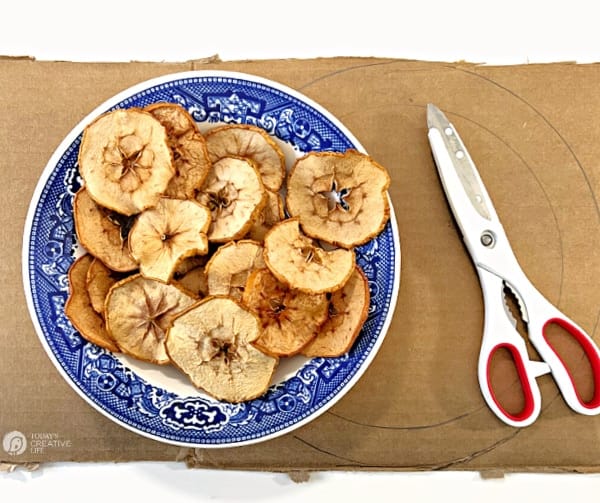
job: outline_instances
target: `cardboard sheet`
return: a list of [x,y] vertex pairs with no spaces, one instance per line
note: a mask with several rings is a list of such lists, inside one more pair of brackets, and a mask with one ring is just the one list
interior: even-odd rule
[[[287,471],[343,469],[364,470],[600,471],[600,417],[582,417],[568,410],[549,375],[539,379],[543,397],[542,417],[528,429],[513,429],[496,420],[482,400],[475,369],[483,324],[483,305],[478,280],[449,211],[430,152],[426,134],[425,105],[431,101],[443,109],[458,128],[476,162],[523,268],[541,291],[597,339],[600,309],[600,122],[600,65],[560,64],[497,67],[384,59],[333,59],[236,62],[200,61],[177,64],[155,63],[95,64],[0,59],[0,142],[1,232],[5,251],[0,266],[0,321],[0,437],[15,430],[23,433],[30,444],[22,455],[10,456],[0,448],[0,460],[7,463],[77,461],[184,460],[191,466]],[[50,155],[73,126],[101,102],[129,86],[157,75],[197,68],[237,70],[269,78],[297,89],[336,115],[392,175],[391,195],[401,235],[402,271],[398,305],[390,331],[376,359],[354,389],[323,416],[283,437],[251,446],[226,449],[184,449],[149,440],[116,425],[90,407],[63,380],[46,355],[34,331],[26,307],[21,278],[21,244],[25,217],[33,189]]]

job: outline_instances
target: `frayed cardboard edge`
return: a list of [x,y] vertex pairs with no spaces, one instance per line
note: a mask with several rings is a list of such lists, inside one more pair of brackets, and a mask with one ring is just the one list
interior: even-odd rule
[[21,470],[29,472],[37,471],[42,464],[33,462],[19,463],[14,463],[0,462],[0,473],[11,473],[17,470]]
[[165,60],[157,61],[133,60],[125,61],[96,61],[88,60],[76,61],[56,59],[38,59],[35,57],[27,55],[4,55],[0,54],[0,61],[25,61],[45,63],[63,63],[86,64],[126,64],[130,63],[151,64],[188,64],[193,67],[194,65],[215,64],[221,63],[223,62],[218,54],[210,55],[206,57],[181,61],[169,61]]
[[[198,448],[181,448],[176,456],[175,461],[185,463],[186,467],[190,469],[230,469],[229,467],[217,462],[211,458],[210,450]],[[309,482],[311,477],[311,470],[299,469],[297,470],[270,470],[268,471],[287,474],[291,481],[298,484]]]
[[5,60],[26,61],[35,61],[35,57],[25,55],[21,56],[1,55],[0,56],[0,60]]
[[594,475],[600,473],[600,466],[532,466],[510,467],[494,467],[479,469],[474,469],[454,464],[411,466],[350,466],[346,465],[315,467],[269,466],[265,467],[254,467],[225,464],[216,460],[212,456],[212,450],[200,448],[181,448],[175,459],[176,462],[182,462],[190,469],[207,469],[255,471],[285,474],[295,483],[308,483],[314,473],[325,472],[371,472],[375,473],[386,472],[412,472],[416,473],[423,472],[463,472],[467,471],[478,474],[482,480],[502,479],[513,474],[569,474]]
[[290,471],[292,472],[287,472],[287,474],[292,481],[292,482],[300,484],[309,482],[311,477],[311,472],[309,471]]
[[392,60],[410,63],[417,63],[445,64],[460,67],[488,67],[519,66],[576,65],[599,65],[600,61],[579,61],[575,60],[553,61],[529,61],[518,63],[489,63],[463,60],[449,61],[431,59],[425,60],[410,58],[382,56],[352,56],[348,55],[338,56],[274,58],[253,58],[234,60],[222,60],[218,54],[211,55],[204,57],[179,61],[173,60],[151,60],[105,61],[83,60],[79,61],[52,59],[41,59],[28,55],[0,55],[0,60],[28,61],[35,62],[52,63],[97,64],[126,64],[130,63],[149,64],[179,64],[190,65],[191,69],[208,64],[231,63],[249,63],[261,61],[306,61],[328,59],[337,59]]

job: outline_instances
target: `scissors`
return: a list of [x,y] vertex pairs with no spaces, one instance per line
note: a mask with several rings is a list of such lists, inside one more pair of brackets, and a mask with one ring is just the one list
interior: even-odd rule
[[[483,397],[493,412],[508,425],[522,428],[531,424],[539,417],[541,409],[541,394],[536,378],[547,373],[551,373],[566,403],[577,413],[588,415],[600,414],[600,351],[589,335],[580,327],[546,299],[529,280],[519,264],[476,167],[455,128],[435,105],[428,104],[427,109],[428,138],[442,184],[447,198],[479,277],[484,303],[484,322],[482,343],[478,363],[478,378]],[[552,324],[556,324],[578,343],[590,364],[594,387],[593,396],[585,400],[577,389],[570,370],[550,341],[548,330]],[[519,412],[510,411],[501,403],[490,382],[490,365],[495,354],[501,350],[507,350],[513,361],[523,394],[523,407]],[[516,328],[516,322],[509,313],[504,296],[505,286],[513,292],[519,304],[522,318],[526,325],[528,338],[543,361],[529,359],[525,341]]]

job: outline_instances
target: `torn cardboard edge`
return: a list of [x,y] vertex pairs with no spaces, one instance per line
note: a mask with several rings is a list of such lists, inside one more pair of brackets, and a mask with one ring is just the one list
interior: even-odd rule
[[54,63],[89,64],[126,64],[130,63],[149,64],[189,64],[193,70],[194,65],[211,64],[219,63],[223,62],[220,58],[218,54],[212,55],[202,58],[195,58],[190,60],[178,61],[169,61],[165,60],[157,61],[132,60],[126,61],[76,61],[56,59],[39,59],[33,56],[25,55],[4,55],[0,54],[0,61],[25,61],[45,63],[51,64]]
[[79,61],[56,59],[40,59],[30,55],[6,55],[0,54],[0,60],[28,61],[46,63],[99,64],[173,64],[190,65],[190,70],[194,70],[196,65],[200,65],[224,63],[248,63],[264,61],[299,61],[322,60],[370,60],[377,59],[411,63],[446,64],[458,67],[529,67],[555,65],[572,65],[591,66],[600,64],[600,61],[579,62],[574,60],[535,62],[499,64],[464,60],[449,61],[439,60],[425,60],[396,57],[384,57],[375,55],[369,56],[332,56],[301,58],[302,57],[280,58],[273,59],[269,58],[259,59],[255,58],[224,60],[217,54],[204,57],[181,60],[141,60],[113,61],[77,60]]
[[[311,482],[313,474],[336,473],[344,472],[349,473],[361,472],[366,473],[389,473],[389,470],[373,469],[358,469],[346,470],[342,469],[334,470],[330,469],[324,470],[306,470],[294,468],[271,469],[267,470],[255,468],[244,469],[224,467],[211,467],[204,465],[190,465],[186,463],[187,469],[210,470],[224,470],[234,472],[242,472],[281,474],[287,475],[292,482],[299,484]],[[534,474],[539,475],[597,475],[596,467],[566,467],[562,468],[554,467],[546,467],[542,470],[538,467],[525,467],[518,470],[499,469],[479,470],[463,470],[479,475],[481,480],[494,480],[503,479],[512,475]],[[20,471],[27,472],[43,471],[44,467],[58,464],[57,462],[39,463],[32,462],[22,463],[12,463],[0,461],[0,473],[11,473]],[[429,473],[441,472],[445,470],[434,470],[410,468],[395,470],[395,472],[404,474],[430,472]],[[80,462],[65,462],[67,463],[80,464]],[[116,461],[110,464],[120,463]]]
[[[211,456],[212,450],[200,448],[182,448],[176,457],[175,462],[183,462],[188,469],[211,469],[233,471],[244,471],[270,473],[287,473],[295,482],[294,477],[303,482],[308,481],[312,473],[341,472],[383,473],[390,472],[390,466],[331,466],[323,468],[301,468],[292,465],[267,468],[231,466],[214,460]],[[596,474],[600,471],[597,466],[592,465],[586,466],[569,465],[565,466],[524,466],[516,468],[497,468],[499,467],[475,469],[468,467],[462,468],[453,463],[446,463],[437,465],[405,466],[394,466],[392,471],[402,473],[443,472],[469,472],[478,473],[482,479],[498,479],[513,474]]]
[[19,470],[30,472],[40,469],[41,465],[40,463],[31,462],[23,463],[12,463],[0,461],[0,473],[10,473]]
[[7,55],[0,55],[0,60],[5,60],[12,61],[10,60],[19,61],[36,61],[35,57],[25,55],[21,56],[15,55],[17,56]]
[[186,65],[190,65],[190,70],[194,70],[196,65],[204,65],[224,63],[239,64],[267,61],[286,61],[291,62],[296,61],[300,62],[304,61],[325,60],[366,60],[380,59],[403,62],[414,63],[418,62],[438,64],[441,63],[462,65],[469,66],[478,66],[482,63],[470,63],[466,61],[459,61],[454,63],[437,61],[424,61],[408,59],[388,58],[379,58],[375,56],[353,57],[354,56],[331,57],[309,58],[282,58],[273,60],[269,59],[260,60],[256,59],[222,60],[218,54],[215,54],[204,57],[182,60],[159,60],[155,61],[147,60],[105,61],[91,61],[77,60],[79,61],[56,59],[39,59],[33,56],[25,55],[4,55],[0,54],[0,61],[25,61],[42,63],[46,64],[61,63],[65,63],[77,65],[111,65],[120,64],[125,65],[129,64]]
[[235,468],[224,466],[191,465],[186,463],[188,469],[199,469],[255,472],[256,473],[280,473],[287,474],[294,482],[308,482],[313,474],[340,472],[352,473],[356,472],[367,473],[412,473],[461,472],[470,472],[478,475],[483,480],[502,479],[511,475],[534,474],[554,475],[565,474],[598,475],[598,468],[593,466],[583,467],[579,466],[569,467],[527,466],[517,469],[503,469],[499,468],[487,469],[454,469],[450,470],[440,469],[433,469],[429,467],[405,467],[395,468],[390,472],[389,468],[365,467],[346,467],[319,469],[299,469],[295,467],[283,467],[275,469],[245,468]]

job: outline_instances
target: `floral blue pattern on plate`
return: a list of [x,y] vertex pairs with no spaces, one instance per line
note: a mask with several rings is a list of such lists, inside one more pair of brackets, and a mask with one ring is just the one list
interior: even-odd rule
[[160,371],[144,373],[129,365],[127,359],[84,341],[63,313],[68,293],[67,273],[79,250],[74,230],[72,199],[82,183],[78,173],[77,158],[83,128],[101,113],[118,108],[141,107],[160,101],[179,103],[189,111],[202,129],[218,123],[245,123],[262,127],[295,156],[310,151],[343,151],[352,148],[365,152],[357,139],[331,114],[301,94],[277,83],[253,76],[231,72],[197,71],[169,75],[145,82],[124,91],[101,105],[75,127],[55,151],[42,175],[32,199],[25,228],[23,251],[23,279],[29,310],[38,335],[49,356],[68,383],[95,408],[117,423],[142,435],[161,441],[184,446],[211,447],[237,446],[262,441],[288,432],[317,417],[343,396],[362,375],[378,350],[388,330],[398,294],[400,263],[399,237],[393,211],[389,223],[378,237],[357,249],[357,260],[370,282],[371,302],[367,321],[351,351],[340,358],[295,359],[295,366],[271,386],[263,397],[241,404],[232,404],[215,400],[202,393],[171,386],[172,380],[161,380]]

